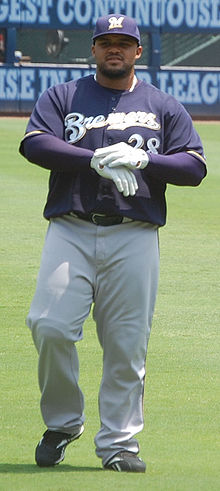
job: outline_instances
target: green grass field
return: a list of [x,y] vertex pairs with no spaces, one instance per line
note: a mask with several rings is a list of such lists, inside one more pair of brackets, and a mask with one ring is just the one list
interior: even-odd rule
[[1,280],[0,284],[1,320],[1,386],[1,437],[0,490],[10,490],[85,491],[94,490],[203,491],[218,491],[220,487],[220,342],[219,334],[220,304],[219,286],[220,274],[220,191],[220,123],[195,124],[203,141],[208,162],[209,175],[198,188],[181,188],[169,186],[167,191],[168,211],[167,226],[160,230],[161,260],[160,284],[148,353],[145,398],[145,429],[138,437],[141,447],[141,456],[147,463],[147,473],[139,475],[101,471],[101,462],[95,457],[93,438],[99,427],[97,397],[102,364],[101,355],[92,318],[88,319],[84,327],[84,339],[78,346],[81,365],[81,386],[84,392],[86,404],[86,430],[82,438],[67,448],[65,461],[53,469],[39,469],[34,463],[34,449],[44,429],[39,410],[39,392],[37,382],[37,356],[28,330],[25,326],[25,319],[34,290],[47,223],[41,216],[47,192],[48,172],[26,162],[18,153],[18,145],[26,124],[26,118],[1,118],[0,123],[1,173],[0,186],[1,208]]

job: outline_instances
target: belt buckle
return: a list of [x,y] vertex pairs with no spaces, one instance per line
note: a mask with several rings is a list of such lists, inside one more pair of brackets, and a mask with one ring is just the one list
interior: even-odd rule
[[99,225],[99,222],[96,221],[96,217],[98,218],[100,218],[98,217],[103,218],[107,216],[105,214],[101,214],[95,213],[91,215],[91,219],[94,224]]

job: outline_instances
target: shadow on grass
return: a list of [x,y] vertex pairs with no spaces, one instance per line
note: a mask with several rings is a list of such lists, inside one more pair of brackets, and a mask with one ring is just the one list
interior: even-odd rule
[[6,463],[4,464],[0,464],[0,474],[4,474],[8,473],[13,474],[30,474],[50,472],[53,473],[72,472],[92,472],[103,471],[103,469],[98,467],[75,466],[67,465],[56,466],[48,468],[41,468],[36,465],[32,464],[16,464]]

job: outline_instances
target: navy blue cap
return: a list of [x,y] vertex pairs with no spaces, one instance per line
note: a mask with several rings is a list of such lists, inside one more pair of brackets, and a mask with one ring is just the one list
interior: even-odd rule
[[94,40],[103,35],[110,34],[121,34],[130,36],[136,39],[139,45],[141,41],[139,29],[135,20],[127,16],[119,14],[110,14],[103,17],[99,17],[96,23],[93,35],[93,40]]

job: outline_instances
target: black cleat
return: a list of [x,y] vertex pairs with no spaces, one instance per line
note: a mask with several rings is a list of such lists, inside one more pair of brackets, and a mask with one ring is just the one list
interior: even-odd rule
[[136,454],[131,452],[123,451],[124,452],[120,452],[115,455],[104,465],[104,469],[112,471],[125,472],[145,472],[146,470],[146,465]]
[[125,451],[123,451],[115,455],[104,465],[104,469],[108,470],[112,470],[120,472],[135,472],[144,473],[146,470],[146,464],[135,454],[131,452]]
[[36,447],[35,458],[37,465],[41,467],[47,467],[56,465],[63,461],[65,456],[65,450],[67,445],[80,437],[84,430],[83,424],[82,426],[76,426],[75,432],[71,434],[48,430],[44,433],[42,438]]

